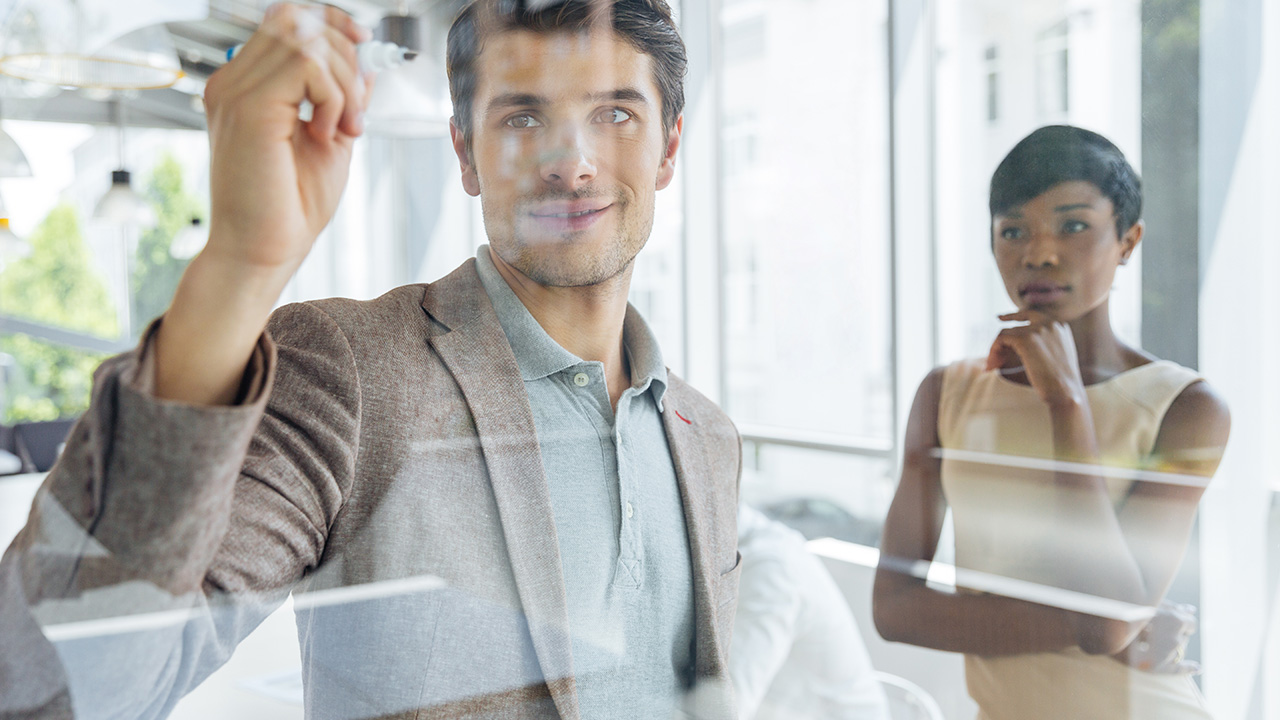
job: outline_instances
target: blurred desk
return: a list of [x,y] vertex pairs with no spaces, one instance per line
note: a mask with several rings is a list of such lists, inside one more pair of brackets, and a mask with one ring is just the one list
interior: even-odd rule
[[16,475],[0,476],[0,548],[7,548],[17,534],[26,523],[33,499],[46,474],[42,472]]

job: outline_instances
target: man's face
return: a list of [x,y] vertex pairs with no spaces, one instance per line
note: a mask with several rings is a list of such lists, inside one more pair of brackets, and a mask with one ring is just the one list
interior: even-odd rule
[[661,119],[661,99],[650,59],[609,30],[543,34],[517,30],[488,37],[478,61],[470,155],[460,132],[451,126],[455,150],[462,164],[464,189],[481,198],[486,231],[492,248],[504,262],[543,286],[573,287],[599,284],[625,271],[648,238],[652,227],[655,192],[671,183],[681,121],[664,136]]

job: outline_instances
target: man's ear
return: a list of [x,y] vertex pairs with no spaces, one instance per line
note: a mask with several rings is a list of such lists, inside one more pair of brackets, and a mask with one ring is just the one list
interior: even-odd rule
[[457,124],[455,118],[451,117],[449,121],[449,129],[453,147],[460,163],[462,184],[465,191],[472,196],[479,196],[480,192],[478,177],[470,152],[467,146],[467,138]]
[[1122,249],[1121,264],[1126,264],[1141,241],[1143,237],[1145,229],[1145,224],[1141,219],[1132,225],[1125,233],[1120,240],[1123,247]]
[[674,123],[667,136],[664,151],[664,156],[660,165],[656,181],[656,189],[660,191],[670,184],[674,176],[676,154],[680,145],[683,121],[683,115],[679,115]]

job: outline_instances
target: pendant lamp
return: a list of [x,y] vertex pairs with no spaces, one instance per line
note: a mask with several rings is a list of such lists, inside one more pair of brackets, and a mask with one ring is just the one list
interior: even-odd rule
[[94,218],[118,224],[134,224],[142,226],[152,225],[155,221],[155,215],[150,203],[131,187],[131,174],[125,167],[125,128],[123,120],[123,108],[119,100],[114,100],[113,111],[116,117],[119,146],[120,168],[112,171],[110,188],[98,202],[93,213]]

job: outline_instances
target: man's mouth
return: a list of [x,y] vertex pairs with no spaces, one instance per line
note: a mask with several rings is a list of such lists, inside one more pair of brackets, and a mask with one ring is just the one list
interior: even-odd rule
[[529,210],[530,214],[536,217],[562,218],[572,218],[585,216],[603,211],[613,204],[607,197],[590,197],[581,199],[559,200],[552,200],[535,203]]
[[595,209],[572,212],[558,213],[532,213],[536,217],[555,218],[559,219],[578,218],[602,212],[608,208]]
[[588,198],[579,200],[545,202],[536,205],[527,212],[530,219],[545,231],[555,233],[575,232],[585,230],[591,227],[615,205],[607,198]]

